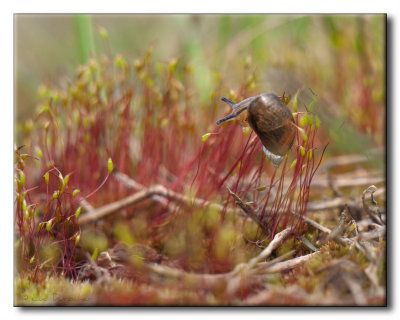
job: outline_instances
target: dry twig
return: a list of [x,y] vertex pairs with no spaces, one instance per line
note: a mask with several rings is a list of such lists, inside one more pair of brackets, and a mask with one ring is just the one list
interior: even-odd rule
[[188,205],[192,205],[197,206],[214,208],[218,210],[223,210],[223,206],[219,204],[210,202],[199,198],[191,198],[187,196],[181,194],[168,189],[161,185],[157,185],[141,190],[136,193],[125,198],[103,206],[85,214],[79,219],[79,223],[82,225],[95,221],[129,206],[133,205],[153,197],[158,196],[181,203]]
[[[373,221],[380,225],[384,225],[384,221],[383,223],[379,210],[379,206],[378,208],[376,201],[374,199],[374,192],[378,189],[373,185],[372,185],[365,189],[363,193],[362,198],[363,207],[364,209]],[[368,204],[365,198],[365,197],[367,193],[371,193],[371,205]]]

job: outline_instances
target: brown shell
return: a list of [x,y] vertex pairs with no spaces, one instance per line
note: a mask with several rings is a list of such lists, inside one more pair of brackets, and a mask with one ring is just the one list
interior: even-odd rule
[[252,129],[254,130],[262,142],[265,148],[274,154],[284,156],[292,146],[296,134],[296,130],[292,113],[284,103],[275,95],[271,93],[264,93],[254,98],[249,105],[248,110],[247,120]]

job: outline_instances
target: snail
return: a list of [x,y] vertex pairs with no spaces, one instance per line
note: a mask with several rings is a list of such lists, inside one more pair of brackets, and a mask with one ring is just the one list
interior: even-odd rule
[[232,113],[217,121],[217,125],[229,121],[236,119],[242,127],[246,127],[250,126],[255,132],[260,139],[263,145],[263,150],[269,160],[274,167],[278,167],[284,159],[286,154],[292,147],[296,132],[296,128],[292,114],[288,107],[283,103],[279,97],[272,93],[264,93],[257,96],[248,98],[238,103],[233,102],[224,97],[220,99],[230,105],[233,109]]

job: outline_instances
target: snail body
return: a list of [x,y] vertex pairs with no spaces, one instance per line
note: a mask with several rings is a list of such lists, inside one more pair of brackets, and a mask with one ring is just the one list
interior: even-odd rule
[[236,119],[242,127],[250,126],[260,139],[263,145],[263,150],[269,160],[274,167],[279,167],[285,156],[292,146],[296,133],[296,129],[292,113],[287,106],[283,103],[279,97],[272,93],[264,93],[257,96],[248,98],[238,103],[235,103],[225,98],[220,99],[229,104],[233,109],[232,113],[217,121],[218,125],[222,123]]

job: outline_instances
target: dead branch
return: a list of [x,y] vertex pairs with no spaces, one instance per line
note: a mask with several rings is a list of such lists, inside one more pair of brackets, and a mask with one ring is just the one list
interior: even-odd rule
[[85,211],[89,212],[87,211],[93,211],[94,209],[94,208],[86,199],[82,198],[79,199],[80,203],[85,210]]
[[[309,260],[316,255],[320,253],[318,252],[313,252],[313,253],[298,257],[282,262],[277,263],[272,266],[270,266],[266,269],[265,270],[266,273],[280,273],[280,272],[295,268],[297,266]],[[261,268],[262,266],[267,263],[258,263]]]
[[374,239],[381,238],[385,237],[386,233],[386,228],[381,226],[381,227],[374,230],[368,232],[364,232],[359,234],[358,239],[361,241],[368,241]]
[[277,234],[276,234],[274,238],[264,250],[257,256],[251,259],[249,262],[237,265],[229,277],[226,290],[228,295],[233,296],[241,286],[242,283],[248,282],[248,278],[256,272],[256,267],[258,263],[270,256],[273,251],[278,248],[291,232],[291,228],[287,228]]
[[[317,229],[325,233],[329,233],[328,234],[332,231],[328,228],[323,226],[317,222],[303,215],[301,218],[302,218],[302,220],[308,223],[313,226]],[[301,216],[297,213],[291,211],[291,214],[296,215],[294,216],[299,217]]]
[[[228,191],[232,196],[235,200],[235,203],[255,222],[260,228],[264,230],[265,227],[263,225],[261,216],[255,211],[255,209],[246,203],[242,201],[240,197],[233,192],[231,190],[229,187],[227,187]],[[265,230],[265,231],[269,231],[267,230]]]
[[[138,191],[146,189],[146,187],[128,176],[127,175],[116,170],[113,170],[113,175],[116,180],[120,182],[126,187],[133,190]],[[156,195],[152,195],[151,198],[155,201],[165,206],[168,206],[168,202],[166,199]]]
[[154,274],[151,275],[152,279],[156,277],[156,280],[169,281],[177,281],[185,283],[189,283],[195,288],[212,287],[221,282],[226,282],[227,277],[229,277],[232,273],[212,274],[199,274],[187,272],[183,270],[160,265],[155,263],[150,263],[145,265],[146,268]]
[[254,268],[258,263],[270,256],[275,249],[278,248],[291,232],[291,228],[287,228],[275,235],[274,239],[270,242],[268,246],[257,256],[253,258],[247,263],[236,266],[233,272],[233,274],[239,274],[240,272]]
[[136,193],[125,198],[103,206],[85,214],[80,217],[79,222],[82,225],[90,223],[109,215],[129,206],[133,205],[153,197],[158,196],[181,203],[185,203],[187,205],[192,205],[202,207],[207,207],[216,209],[222,211],[224,207],[219,204],[210,202],[206,200],[198,198],[191,198],[187,196],[181,194],[168,189],[161,185],[156,185],[151,187],[141,190]]
[[85,214],[80,217],[79,222],[82,225],[98,220],[110,214],[120,210],[124,208],[147,199],[157,192],[157,189],[153,187],[154,188],[145,189],[125,198],[112,203],[108,204],[97,209],[91,211]]
[[116,170],[114,170],[113,173],[114,178],[125,186],[136,191],[142,190],[146,188],[145,186],[139,183],[132,179],[128,176],[127,175]]
[[290,257],[297,251],[294,250],[292,250],[288,252],[283,254],[280,256],[270,261],[266,262],[259,262],[257,265],[256,270],[257,268],[257,273],[264,273],[264,271],[279,263],[280,263]]
[[[373,221],[380,225],[384,225],[384,221],[383,223],[379,210],[379,206],[378,208],[376,201],[374,199],[374,191],[375,193],[377,189],[373,184],[363,191],[362,199],[363,207],[364,209]],[[371,205],[367,203],[365,197],[367,193],[371,193],[371,200],[370,198]]]
[[346,244],[342,236],[348,226],[346,221],[347,219],[346,210],[345,210],[343,211],[342,211],[338,225],[336,226],[334,230],[331,231],[328,237],[328,239],[337,241],[338,242],[342,244]]

